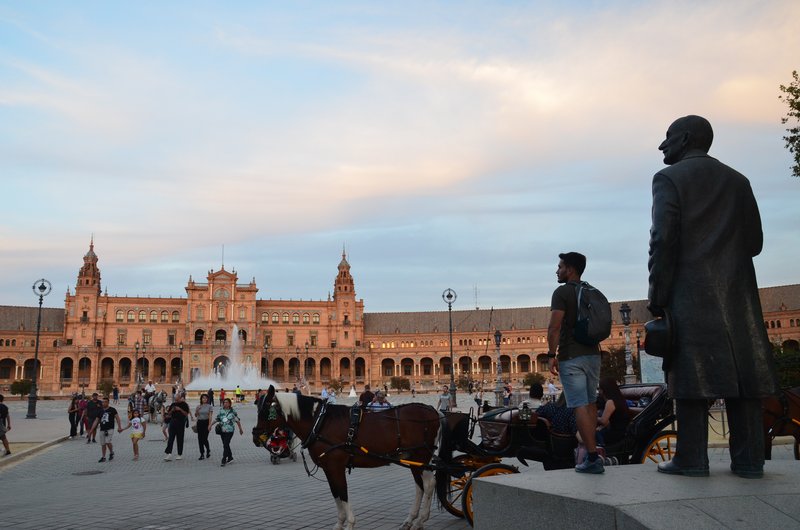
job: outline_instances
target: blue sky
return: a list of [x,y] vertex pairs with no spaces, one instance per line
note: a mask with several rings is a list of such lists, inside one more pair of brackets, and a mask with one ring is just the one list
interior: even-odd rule
[[60,308],[66,290],[73,287],[92,233],[105,287],[111,295],[182,296],[190,274],[198,282],[224,261],[245,283],[255,276],[262,298],[325,299],[331,288],[344,244],[358,291],[368,311],[444,310],[441,293],[448,286],[460,294],[454,308],[546,306],[554,286],[557,253],[575,249],[589,256],[585,277],[615,301],[646,297],[651,176],[663,165],[657,148],[671,120],[690,113],[708,117],[716,131],[711,154],[749,176],[762,212],[766,244],[756,263],[760,286],[798,283],[798,179],[791,179],[778,89],[800,65],[800,2],[727,1],[533,2],[0,2],[0,178],[3,200],[0,216],[0,305],[36,305],[30,286],[42,276],[55,286],[44,305]]

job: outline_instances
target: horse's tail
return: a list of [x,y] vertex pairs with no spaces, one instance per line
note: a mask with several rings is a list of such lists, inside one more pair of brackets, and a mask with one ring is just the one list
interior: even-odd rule
[[440,413],[440,424],[438,440],[438,451],[437,455],[438,465],[436,466],[435,479],[438,501],[441,508],[441,499],[448,497],[451,480],[451,465],[453,452],[458,448],[458,441],[468,439],[469,423],[469,416],[461,413]]

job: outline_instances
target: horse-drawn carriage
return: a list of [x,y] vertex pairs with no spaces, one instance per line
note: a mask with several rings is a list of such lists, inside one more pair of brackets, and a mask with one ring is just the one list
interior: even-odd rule
[[[436,471],[437,494],[444,508],[453,515],[466,517],[472,525],[472,482],[474,478],[518,472],[518,468],[502,462],[503,458],[515,458],[527,466],[527,460],[541,462],[545,470],[569,468],[575,466],[577,441],[573,433],[564,433],[554,430],[550,422],[524,406],[491,409],[477,418],[471,414],[451,413],[456,419],[450,446],[440,452],[440,465]],[[621,465],[635,463],[658,462],[672,459],[678,434],[670,428],[674,420],[673,407],[664,384],[637,384],[620,386],[622,394],[631,405],[631,418],[624,439],[603,448],[606,461]],[[481,430],[480,443],[475,443],[471,437],[476,426]],[[452,457],[455,452],[462,453]]]

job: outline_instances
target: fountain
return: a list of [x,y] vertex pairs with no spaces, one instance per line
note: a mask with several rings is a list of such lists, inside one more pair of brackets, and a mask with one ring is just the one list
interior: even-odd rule
[[196,378],[186,386],[186,390],[193,392],[205,391],[211,388],[215,390],[224,389],[232,394],[237,385],[243,390],[253,391],[260,388],[265,389],[272,385],[279,386],[273,381],[261,376],[259,367],[242,359],[242,341],[239,335],[238,325],[233,326],[233,336],[228,353],[228,362],[223,365],[213,367],[212,372],[208,375]]

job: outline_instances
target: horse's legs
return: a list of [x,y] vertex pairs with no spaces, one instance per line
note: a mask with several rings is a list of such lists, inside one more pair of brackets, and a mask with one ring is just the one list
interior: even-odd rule
[[[432,501],[435,490],[435,475],[430,469],[422,472],[419,480],[421,484],[417,483],[417,493],[414,506],[412,508],[413,517],[409,514],[410,519],[406,521],[401,528],[412,530],[422,530],[425,522],[429,519]],[[415,483],[417,480],[417,476],[415,476]]]
[[420,511],[420,507],[423,503],[424,493],[424,487],[423,474],[421,470],[412,468],[411,471],[415,482],[416,488],[415,487],[416,494],[409,513],[407,517],[401,526],[401,530],[408,530],[412,528],[416,528],[415,524],[419,516]]
[[355,518],[348,500],[347,487],[345,471],[345,467],[343,466],[328,466],[323,468],[332,494],[336,503],[338,515],[337,523],[333,530],[353,530],[355,526]]

